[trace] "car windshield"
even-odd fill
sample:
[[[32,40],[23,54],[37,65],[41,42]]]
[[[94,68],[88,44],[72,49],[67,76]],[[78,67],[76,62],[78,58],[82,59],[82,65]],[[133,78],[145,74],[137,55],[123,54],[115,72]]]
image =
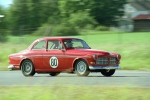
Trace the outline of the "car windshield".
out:
[[[74,49],[72,48],[77,49],[90,49],[90,48],[85,41],[84,41],[80,39],[68,39],[63,41],[67,49],[72,49],[70,48]]]

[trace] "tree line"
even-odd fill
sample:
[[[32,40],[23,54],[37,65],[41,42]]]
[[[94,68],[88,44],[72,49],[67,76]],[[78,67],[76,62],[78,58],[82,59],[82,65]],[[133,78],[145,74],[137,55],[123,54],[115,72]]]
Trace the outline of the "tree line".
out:
[[[79,33],[77,32],[83,29],[107,29],[107,27],[116,25],[116,18],[123,15],[123,6],[126,2],[126,0],[41,0],[14,0],[12,4],[11,4],[9,8],[4,8],[0,5],[0,13],[1,15],[5,15],[5,17],[0,19],[1,20],[0,25],[0,33],[4,35],[9,34],[15,35],[28,34],[43,35],[46,28],[48,28],[50,32],[54,34],[52,35],[75,35]]]

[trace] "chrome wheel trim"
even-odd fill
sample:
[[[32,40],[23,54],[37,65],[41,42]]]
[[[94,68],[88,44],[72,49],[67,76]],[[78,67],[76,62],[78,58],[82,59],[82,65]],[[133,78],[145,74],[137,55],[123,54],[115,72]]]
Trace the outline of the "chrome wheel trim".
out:
[[[33,66],[31,62],[27,61],[23,63],[22,68],[23,66],[22,71],[26,74],[30,74],[32,71]]]
[[[84,74],[86,72],[87,66],[85,62],[81,61],[79,63],[78,61],[77,68],[77,72],[81,74]]]

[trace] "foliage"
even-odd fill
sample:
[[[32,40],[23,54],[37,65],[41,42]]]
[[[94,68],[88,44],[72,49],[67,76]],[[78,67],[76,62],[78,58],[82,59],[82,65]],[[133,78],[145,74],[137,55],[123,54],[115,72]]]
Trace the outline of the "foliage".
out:
[[[41,28],[44,27],[43,24],[47,24],[49,26],[53,27],[53,32],[55,32],[55,35],[73,35],[78,34],[78,31],[86,30],[89,29],[89,30],[97,28],[95,29],[99,30],[106,30],[106,27],[111,25],[115,25],[115,22],[116,16],[120,16],[123,14],[123,10],[121,10],[123,7],[124,2],[125,4],[125,0],[41,0],[13,0],[13,2],[8,9],[4,9],[0,6],[0,13],[4,14],[6,16],[2,21],[0,25],[1,29],[0,28],[0,32],[4,34],[2,35],[11,33],[13,35],[22,35],[36,33],[39,29],[39,32],[37,35],[39,34],[43,35],[43,33],[40,33],[40,31],[43,32]],[[103,26],[104,27],[99,27],[99,26]]]
[[[63,5],[64,9],[62,10],[65,14],[67,18],[68,17],[73,13],[75,13],[79,11],[83,11],[81,12],[88,11],[90,13],[90,17],[91,16],[101,25],[107,26],[111,25],[115,25],[114,24],[116,17],[116,16],[120,16],[123,15],[123,3],[124,5],[126,0],[67,0],[66,2],[60,3]]]
[[[45,24],[36,31],[32,34],[34,35],[43,36],[65,36],[78,35],[78,30],[74,27],[68,23],[62,23],[60,24]]]
[[[34,35],[39,36],[44,36],[45,34],[49,34],[51,30],[51,27],[46,24],[44,24],[40,27],[38,27],[38,29],[31,34],[33,35],[36,36]],[[48,30],[50,31],[47,31]],[[49,33],[46,33],[47,32]]]
[[[99,24],[103,26],[108,26],[113,24],[114,25],[115,16],[121,16],[123,12],[120,10],[125,2],[125,0],[55,0],[57,1],[51,0],[14,0],[13,4],[11,4],[10,8],[6,9],[7,13],[7,22],[3,23],[4,27],[6,24],[7,28],[13,33],[11,34],[15,35],[30,34],[34,31],[38,29],[38,27],[41,27],[44,23],[48,23],[48,24],[57,22],[56,21],[56,19],[58,19],[57,23],[61,24],[60,22],[68,20],[68,21],[72,26],[77,27],[83,29],[83,28],[87,28],[90,26],[95,27],[95,25]]]
[[[68,19],[68,20],[72,26],[73,25],[75,27],[77,27],[81,29],[83,29],[87,27],[87,25],[91,25],[95,26],[97,23],[91,16],[90,17],[88,12],[82,12],[80,11],[76,13],[72,13]]]
[[[6,12],[2,6],[0,6],[0,15],[4,17],[1,17],[0,20],[0,42],[2,42],[6,40],[6,35],[7,31],[6,27],[7,29],[7,24],[8,24],[5,16]]]
[[[19,28],[24,27],[27,23],[28,25],[28,19],[29,21],[28,15],[29,17],[27,6],[27,0],[14,0],[14,2],[11,6],[9,10],[10,10],[10,16],[7,17],[11,18],[8,20],[12,20],[10,22],[9,28],[10,27],[12,31],[12,34],[17,35],[19,34]]]
[[[95,29],[95,30],[100,31],[109,31],[109,28],[105,26],[97,26]]]
[[[10,17],[9,15],[11,23],[10,25],[11,27],[12,32],[13,31],[15,31],[15,34],[14,32],[11,34],[19,35],[17,34],[22,34],[21,32],[26,32],[24,33],[23,34],[29,33],[31,33],[36,30],[37,30],[38,26],[39,27],[48,20],[49,16],[54,16],[58,14],[59,12],[58,6],[57,2],[53,2],[53,0],[42,0],[42,2],[39,0],[14,0],[14,2],[11,6],[9,10],[10,10]]]
[[[53,35],[58,36],[65,36],[78,35],[79,33],[77,29],[69,23],[63,23],[59,25],[58,24],[55,28],[54,26]]]
[[[38,30],[34,32],[34,35],[42,35],[46,34],[44,35],[60,36],[66,36],[75,35],[79,34],[79,31],[85,28],[87,29],[91,29],[92,27],[96,26],[97,23],[96,22],[87,12],[78,12],[74,14],[71,14],[69,18],[65,18],[61,19],[60,16],[57,16],[49,17],[48,24],[44,24],[42,27],[38,28]],[[49,32],[49,33],[46,32],[50,31]]]
[[[115,22],[116,16],[122,16],[124,12],[123,11],[123,3],[124,5],[126,0],[93,0],[92,5],[89,7],[91,8],[90,13],[91,16],[94,16],[94,20],[95,18],[99,24],[107,26],[112,25],[113,25],[117,22]]]

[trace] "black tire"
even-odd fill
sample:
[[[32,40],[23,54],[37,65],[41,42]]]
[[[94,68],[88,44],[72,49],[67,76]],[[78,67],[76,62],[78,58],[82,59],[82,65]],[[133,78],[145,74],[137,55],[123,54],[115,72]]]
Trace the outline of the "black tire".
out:
[[[75,71],[78,76],[88,76],[90,72],[87,62],[83,60],[78,60],[75,65]]]
[[[61,73],[57,72],[53,72],[48,74],[51,76],[57,76]]]
[[[115,69],[111,70],[103,70],[102,69],[101,74],[108,77],[113,75],[115,73]]]
[[[32,76],[36,73],[35,72],[34,66],[31,60],[24,60],[21,65],[21,70],[24,76]]]

